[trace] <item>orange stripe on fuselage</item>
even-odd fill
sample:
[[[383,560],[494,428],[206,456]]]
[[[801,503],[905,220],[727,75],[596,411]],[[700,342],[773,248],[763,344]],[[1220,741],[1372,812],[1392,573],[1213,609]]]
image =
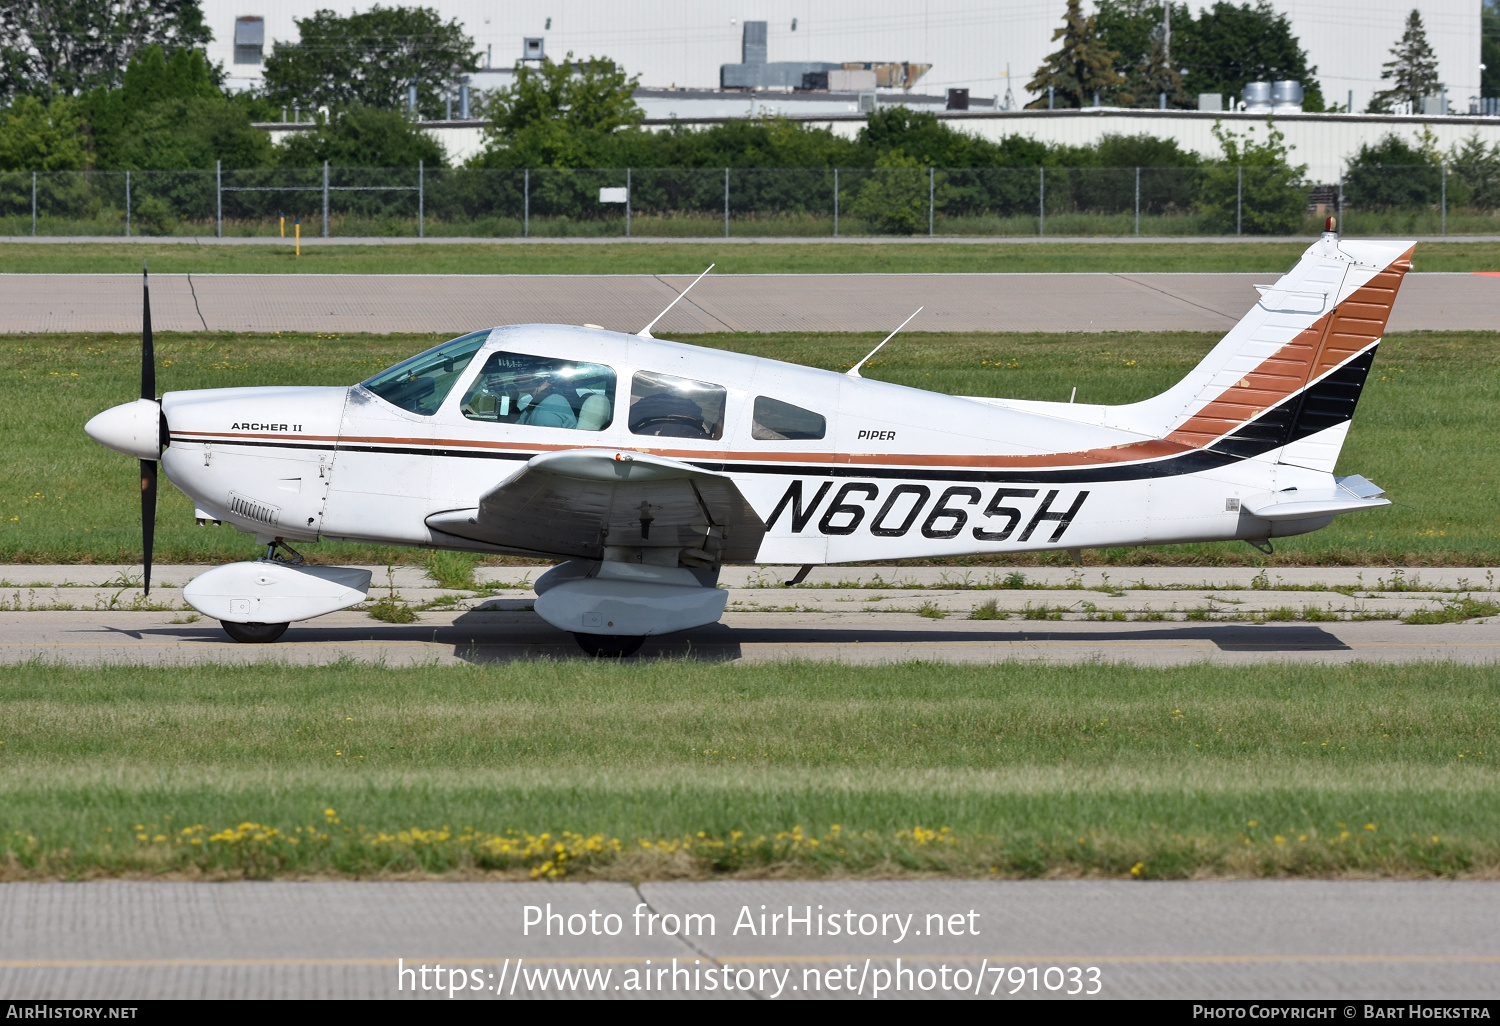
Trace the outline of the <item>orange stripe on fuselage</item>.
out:
[[[1302,332],[1168,435],[1168,439],[1197,448],[1205,447],[1266,411],[1277,406],[1315,380],[1367,348],[1383,335],[1403,276],[1410,268],[1414,246]]]

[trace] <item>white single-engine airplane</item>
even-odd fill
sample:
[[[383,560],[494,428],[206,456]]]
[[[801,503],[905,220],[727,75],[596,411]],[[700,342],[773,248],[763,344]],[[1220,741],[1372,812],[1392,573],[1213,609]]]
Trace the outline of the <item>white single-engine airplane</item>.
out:
[[[141,399],[98,414],[84,428],[96,442],[141,460],[146,581],[149,586],[158,458],[204,520],[226,522],[268,546],[263,559],[212,568],[186,586],[184,599],[241,642],[274,642],[290,624],[364,601],[369,571],[306,565],[288,544],[326,538],[563,560],[536,581],[536,612],[596,655],[630,655],[645,639],[719,620],[728,594],[715,586],[723,563],[768,563],[815,564],[1242,539],[1269,552],[1270,539],[1320,530],[1338,514],[1389,504],[1369,480],[1332,473],[1415,244],[1341,240],[1330,227],[1290,269],[1182,382],[1152,399],[1116,406],[949,396],[843,374],[655,339],[648,326],[635,336],[591,327],[540,324],[497,327],[458,337],[350,387],[254,387],[155,393],[149,299],[146,295]]]

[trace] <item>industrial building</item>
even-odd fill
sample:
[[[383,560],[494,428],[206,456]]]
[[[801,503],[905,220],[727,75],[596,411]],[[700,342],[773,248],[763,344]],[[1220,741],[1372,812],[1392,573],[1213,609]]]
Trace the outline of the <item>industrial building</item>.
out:
[[[1067,0],[819,0],[660,0],[654,3],[614,3],[603,0],[407,0],[459,21],[474,40],[486,70],[473,77],[477,89],[503,85],[518,60],[608,55],[652,90],[718,91],[722,85],[756,84],[771,104],[757,113],[778,112],[774,94],[801,87],[805,73],[843,71],[850,66],[926,68],[895,88],[945,97],[949,88],[969,89],[972,104],[982,107],[1020,106],[1031,100],[1024,87],[1053,46],[1052,33],[1061,23]],[[1380,71],[1414,6],[1421,11],[1450,103],[1461,112],[1480,91],[1480,3],[1474,0],[1294,0],[1270,0],[1273,7],[1287,16],[1314,66],[1325,97],[1337,103],[1352,96],[1356,112],[1382,87]],[[206,20],[214,35],[209,56],[224,65],[231,89],[252,88],[260,82],[262,60],[275,42],[298,39],[295,21],[329,5],[321,0],[202,0]],[[724,66],[757,63],[786,66],[782,78],[724,79]],[[835,75],[829,86],[857,94],[850,76]],[[684,96],[676,113],[685,117],[701,111]],[[746,22],[765,24],[764,33],[746,33]],[[758,49],[752,61],[745,61],[747,42]]]

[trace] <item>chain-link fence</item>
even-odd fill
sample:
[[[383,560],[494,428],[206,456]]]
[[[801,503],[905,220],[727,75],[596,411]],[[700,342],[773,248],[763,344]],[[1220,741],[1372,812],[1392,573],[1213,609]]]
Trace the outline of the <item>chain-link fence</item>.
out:
[[[366,168],[0,173],[0,234],[11,236],[267,236],[331,236],[460,237],[963,236],[1207,236],[1316,234],[1328,214],[1341,214],[1343,231],[1362,234],[1470,234],[1500,232],[1500,165],[1351,166],[1335,183],[1307,184],[1274,167],[1213,164],[1187,168],[570,169]]]

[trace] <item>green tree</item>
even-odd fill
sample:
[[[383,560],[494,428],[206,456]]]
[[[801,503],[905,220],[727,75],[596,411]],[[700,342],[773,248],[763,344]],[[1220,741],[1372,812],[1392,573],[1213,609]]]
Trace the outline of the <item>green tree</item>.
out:
[[[61,95],[48,102],[30,96],[20,96],[0,114],[0,171],[61,171],[82,169],[89,158],[78,101]]]
[[[1178,109],[1196,107],[1196,101],[1187,94],[1182,78],[1168,57],[1163,36],[1159,35],[1153,42],[1144,63],[1129,80],[1128,89],[1135,97],[1138,105],[1144,107],[1157,107],[1164,93],[1168,109]]]
[[[139,110],[153,103],[168,99],[216,98],[221,96],[220,78],[201,50],[180,48],[167,52],[162,46],[153,44],[145,47],[134,56],[125,69],[120,97],[127,110]]]
[[[252,127],[245,104],[224,95],[216,82],[216,71],[200,50],[180,49],[167,53],[158,45],[145,46],[126,67],[121,88],[97,87],[80,97],[79,104],[91,134],[97,167],[108,170],[148,170],[209,169],[218,161],[231,168],[259,167],[273,162],[273,151],[267,134]]]
[[[1424,208],[1439,201],[1441,186],[1440,158],[1419,142],[1415,146],[1391,132],[1373,144],[1364,144],[1349,164],[1344,174],[1345,201],[1355,209],[1386,210]]]
[[[7,0],[0,4],[0,94],[75,94],[100,86],[118,86],[132,55],[153,43],[167,48],[201,47],[214,37],[203,21],[200,0]]]
[[[275,162],[275,152],[267,132],[254,128],[243,110],[223,96],[162,100],[135,114],[128,121],[127,130],[113,141],[107,166],[101,159],[100,166],[115,169],[149,170],[212,169],[219,162],[226,169],[267,167]]]
[[[319,168],[324,161],[339,167],[411,168],[422,162],[428,167],[446,166],[446,155],[441,145],[396,111],[351,106],[326,118],[319,117],[315,130],[292,133],[281,146],[280,162],[284,167]]]
[[[875,171],[864,182],[849,211],[853,216],[864,219],[874,231],[890,234],[912,234],[926,230],[928,223],[929,171],[917,159],[897,150],[881,153],[875,160]]]
[[[1063,25],[1054,31],[1053,41],[1063,40],[1060,49],[1048,55],[1026,88],[1039,96],[1028,107],[1047,107],[1049,87],[1053,92],[1053,102],[1058,107],[1075,108],[1091,105],[1096,93],[1102,103],[1128,104],[1134,100],[1124,89],[1125,79],[1115,68],[1114,63],[1119,54],[1107,46],[1099,36],[1093,15],[1084,16],[1079,0],[1069,0]]]
[[[1381,79],[1392,83],[1391,88],[1376,93],[1369,106],[1370,112],[1389,112],[1396,104],[1409,103],[1412,111],[1419,112],[1423,97],[1438,95],[1443,87],[1438,77],[1438,61],[1426,37],[1425,30],[1419,11],[1414,8],[1408,16],[1402,37],[1391,50],[1392,60],[1384,63]]]
[[[317,10],[310,17],[296,20],[300,35],[297,43],[276,42],[264,68],[265,97],[273,106],[299,104],[306,108],[360,106],[391,109],[407,106],[409,85],[417,84],[419,113],[433,118],[445,109],[444,98],[456,94],[467,73],[479,68],[473,42],[456,19],[445,23],[435,8],[383,7],[377,4],[367,12],[342,16],[331,10]]]
[[[1223,151],[1222,159],[1204,166],[1200,188],[1199,211],[1221,231],[1234,231],[1238,213],[1244,234],[1288,234],[1298,229],[1303,221],[1308,200],[1307,188],[1303,179],[1308,165],[1290,165],[1290,147],[1286,145],[1284,136],[1268,118],[1266,141],[1256,141],[1253,127],[1242,137],[1224,128],[1222,122],[1216,122],[1213,131]]]
[[[898,150],[915,159],[922,165],[953,168],[994,166],[1008,163],[1006,146],[1013,137],[1008,137],[1000,146],[964,132],[956,131],[929,111],[915,111],[900,104],[871,113],[857,140],[858,146],[865,151],[859,164],[872,167],[879,154]],[[1044,149],[1027,148],[1027,157],[1023,162],[1025,166],[1036,166]]]
[[[1453,197],[1455,205],[1465,201],[1476,209],[1492,211],[1500,208],[1500,142],[1486,147],[1476,131],[1460,144],[1454,144],[1447,157],[1453,174],[1466,185],[1467,196],[1463,200]],[[1450,179],[1450,192],[1454,183]]]
[[[1115,65],[1127,78],[1125,90],[1134,96],[1136,104],[1142,107],[1157,107],[1161,93],[1166,92],[1168,108],[1195,107],[1196,103],[1187,93],[1178,69],[1181,65],[1178,32],[1191,22],[1191,12],[1186,5],[1173,4],[1171,15],[1174,30],[1170,55],[1165,30],[1165,9],[1163,4],[1149,0],[1100,0],[1095,18],[1101,40],[1121,55]]]
[[[1197,17],[1179,22],[1174,11],[1173,32],[1174,63],[1187,69],[1183,85],[1190,96],[1213,91],[1229,96],[1243,96],[1245,84],[1252,81],[1298,80],[1304,87],[1304,109],[1317,112],[1326,108],[1314,67],[1310,63],[1285,14],[1274,11],[1266,0],[1258,0],[1254,6],[1219,0],[1211,8],[1203,9]]]
[[[493,124],[487,134],[486,147],[477,162],[485,166],[528,167],[585,167],[613,133],[638,125],[644,115],[633,99],[639,76],[629,76],[607,58],[595,57],[575,61],[571,51],[561,64],[546,60],[538,67],[520,66],[514,83],[491,98],[483,111]]]
[[[609,162],[598,166],[623,167],[747,168],[820,168],[860,166],[870,159],[855,141],[836,136],[829,128],[815,128],[780,118],[729,121],[701,128],[679,124],[660,132],[624,128],[600,139],[596,153]]]

